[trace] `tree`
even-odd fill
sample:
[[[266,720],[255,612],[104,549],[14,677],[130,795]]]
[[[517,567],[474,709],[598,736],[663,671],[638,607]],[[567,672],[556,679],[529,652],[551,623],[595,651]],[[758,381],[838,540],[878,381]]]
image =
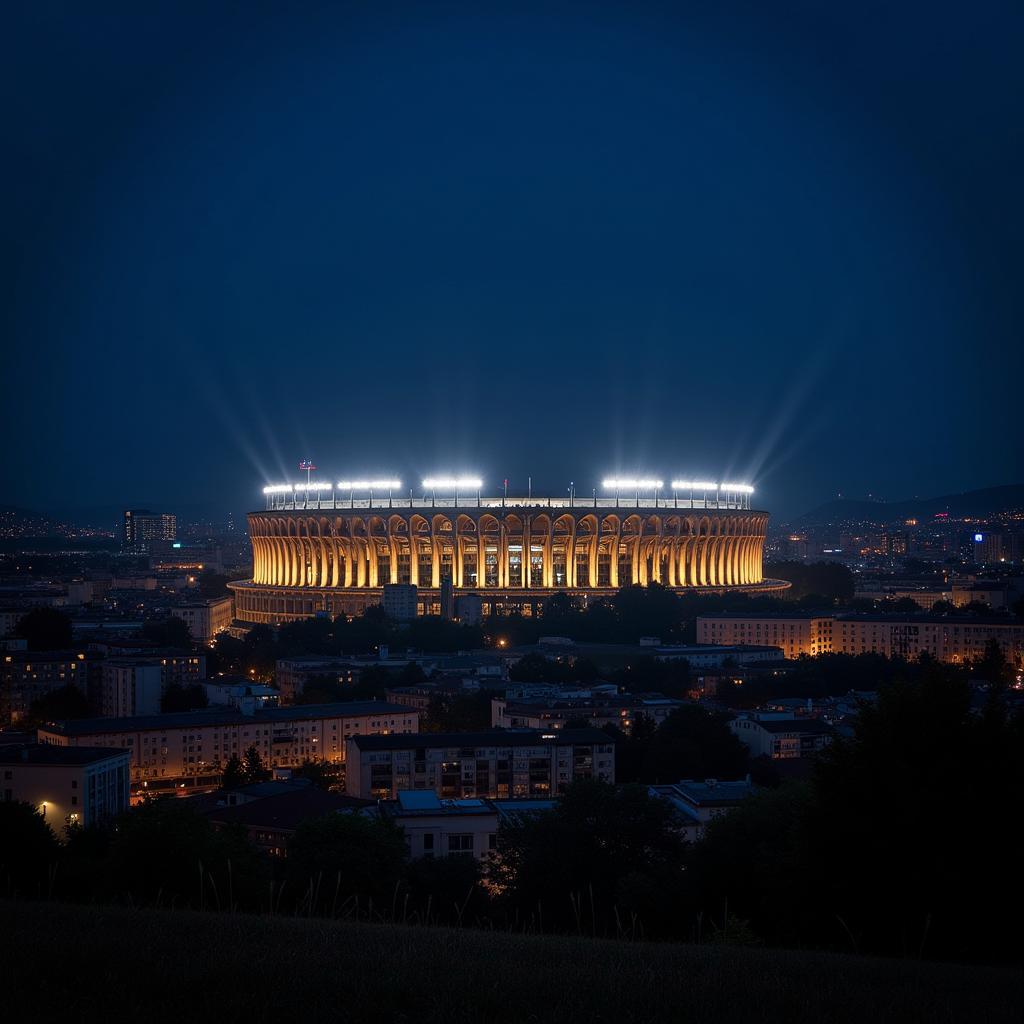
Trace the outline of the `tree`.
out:
[[[0,891],[5,897],[40,898],[49,894],[51,876],[58,860],[59,845],[56,837],[42,814],[30,804],[19,801],[0,801]]]
[[[228,790],[237,789],[247,784],[244,766],[241,760],[236,754],[232,754],[225,766],[222,778],[222,787]]]
[[[182,649],[190,648],[192,644],[192,639],[189,627],[184,620],[174,616],[168,616],[164,618],[146,620],[143,624],[143,637],[152,640],[162,647]]]
[[[246,784],[251,784],[269,780],[272,776],[271,770],[266,767],[255,745],[251,745],[245,752],[242,762],[242,769]]]
[[[491,725],[491,703],[490,696],[487,692],[459,694],[451,697],[436,695],[432,697],[421,725],[422,730],[426,732],[471,732],[489,729]]]
[[[190,801],[163,797],[139,805],[120,818],[112,835],[106,882],[108,897],[116,899],[129,899],[134,902],[230,909],[235,906],[245,909],[258,909],[264,890],[267,867],[241,831],[233,829],[215,830],[207,817],[194,808]]]
[[[201,574],[197,582],[200,595],[207,598],[215,598],[231,594],[227,585],[230,580],[228,576],[210,571]]]
[[[750,921],[757,935],[779,944],[804,942],[821,928],[815,903],[817,897],[804,880],[809,870],[806,853],[808,820],[814,795],[810,784],[790,782],[777,789],[759,791],[730,812],[712,820],[706,828],[704,839],[690,850],[687,878],[690,911],[701,914],[710,924],[722,923],[728,915]]]
[[[654,732],[640,766],[640,781],[670,783],[686,778],[703,779],[708,778],[735,779],[746,774],[747,750],[729,729],[726,716],[711,713],[696,705],[687,704],[674,711]]]
[[[68,616],[54,608],[38,607],[31,610],[19,620],[15,628],[15,635],[26,640],[30,651],[61,650],[70,648],[73,644],[73,638],[71,620]]]
[[[634,585],[622,588],[612,597],[612,605],[619,622],[619,637],[635,644],[640,636],[658,636],[667,642],[678,630],[682,616],[682,610],[678,595],[659,583],[652,583],[645,587]]]
[[[410,862],[406,870],[405,879],[408,901],[402,902],[404,920],[413,917],[428,923],[471,924],[487,919],[490,908],[488,895],[482,884],[482,869],[480,861],[474,856],[456,855],[417,859]]]
[[[1009,681],[1010,669],[999,641],[994,637],[990,637],[986,643],[983,656],[974,666],[980,677],[990,684],[995,688],[999,688]]]
[[[319,675],[308,679],[301,691],[295,695],[294,700],[295,705],[312,705],[337,702],[352,698],[354,688],[340,683],[337,678],[327,675]]]
[[[949,960],[1004,960],[1011,956],[1018,930],[1015,914],[1000,912],[1006,897],[1005,875],[991,868],[1011,846],[1015,820],[1006,810],[1018,801],[1018,781],[1024,773],[1024,719],[1010,714],[1005,701],[991,698],[979,714],[973,713],[964,672],[925,658],[913,671],[880,686],[877,704],[861,706],[852,739],[838,739],[817,759],[811,783],[760,794],[709,826],[705,840],[693,850],[688,874],[691,906],[714,920],[728,912],[749,920],[759,936],[772,944],[822,945],[880,955],[931,956]],[[952,828],[947,816],[953,807],[971,807],[971,828]]]
[[[502,901],[510,918],[520,923],[597,934],[617,934],[622,922],[639,918],[646,934],[671,934],[681,892],[684,843],[674,825],[671,806],[638,786],[615,787],[597,780],[579,780],[568,787],[561,801],[551,810],[535,815],[521,815],[500,825],[497,838],[498,856],[488,868],[488,879],[502,894]]]
[[[37,723],[87,718],[93,711],[85,694],[75,686],[69,685],[43,695],[30,703],[29,720]]]
[[[322,759],[313,760],[305,759],[299,767],[294,769],[292,773],[293,777],[309,779],[317,788],[328,790],[340,787],[344,778],[342,765]]]
[[[407,848],[402,830],[388,819],[366,817],[357,813],[336,812],[300,823],[289,844],[288,879],[294,892],[301,894],[306,907],[313,912],[336,914],[356,906],[390,913],[395,907],[407,857]]]
[[[797,601],[813,594],[817,600],[829,604],[848,601],[854,596],[855,586],[853,576],[848,568],[836,562],[820,562],[808,564],[795,561],[784,561],[766,564],[764,568],[765,576],[787,580],[793,585],[786,593],[788,600]]]

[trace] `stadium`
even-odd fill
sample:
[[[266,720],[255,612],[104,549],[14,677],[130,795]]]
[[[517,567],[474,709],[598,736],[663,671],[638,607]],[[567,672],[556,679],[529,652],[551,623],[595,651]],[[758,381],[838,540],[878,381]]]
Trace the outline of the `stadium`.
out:
[[[479,479],[425,479],[421,497],[395,495],[399,481],[284,484],[265,487],[266,508],[247,515],[255,568],[252,580],[233,583],[238,621],[276,624],[317,615],[351,615],[382,602],[385,584],[414,585],[417,614],[452,614],[446,604],[465,594],[478,596],[480,614],[541,614],[544,602],[557,592],[582,602],[632,584],[658,582],[678,592],[771,591],[786,588],[785,582],[763,579],[761,564],[769,514],[751,508],[751,486],[674,480],[670,494],[662,494],[661,480],[605,480],[604,491],[614,490],[614,497],[536,497],[481,497]]]

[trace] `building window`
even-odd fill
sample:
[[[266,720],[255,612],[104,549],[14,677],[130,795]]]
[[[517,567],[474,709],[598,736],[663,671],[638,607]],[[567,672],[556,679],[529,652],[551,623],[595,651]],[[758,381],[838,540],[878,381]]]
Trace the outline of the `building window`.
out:
[[[449,855],[472,855],[474,851],[473,834],[450,834],[448,837],[448,851]]]

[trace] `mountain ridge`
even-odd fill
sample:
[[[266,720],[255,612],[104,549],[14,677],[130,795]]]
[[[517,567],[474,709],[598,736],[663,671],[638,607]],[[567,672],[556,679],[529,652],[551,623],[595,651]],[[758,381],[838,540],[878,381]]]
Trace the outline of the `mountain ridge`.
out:
[[[1009,484],[942,495],[930,498],[915,498],[892,502],[851,499],[836,499],[825,503],[800,516],[796,521],[802,524],[828,523],[843,520],[884,524],[911,518],[930,518],[939,513],[946,513],[956,518],[989,516],[1024,507],[1024,484]]]

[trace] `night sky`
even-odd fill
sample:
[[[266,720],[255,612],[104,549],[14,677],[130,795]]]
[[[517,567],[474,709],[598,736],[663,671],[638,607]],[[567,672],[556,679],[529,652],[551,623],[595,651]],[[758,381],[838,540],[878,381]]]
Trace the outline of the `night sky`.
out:
[[[1024,310],[1024,4],[772,3],[390,4],[145,4],[147,15],[95,3],[6,5],[0,30],[4,107],[2,310],[4,398],[3,501],[46,512],[116,505],[259,507],[264,483],[298,478],[297,461],[310,456],[329,478],[397,474],[410,486],[432,473],[479,473],[492,494],[510,477],[510,492],[564,494],[570,480],[585,494],[609,473],[749,479],[770,512],[795,514],[835,495],[907,498],[1023,480],[1024,436],[1020,423]]]

